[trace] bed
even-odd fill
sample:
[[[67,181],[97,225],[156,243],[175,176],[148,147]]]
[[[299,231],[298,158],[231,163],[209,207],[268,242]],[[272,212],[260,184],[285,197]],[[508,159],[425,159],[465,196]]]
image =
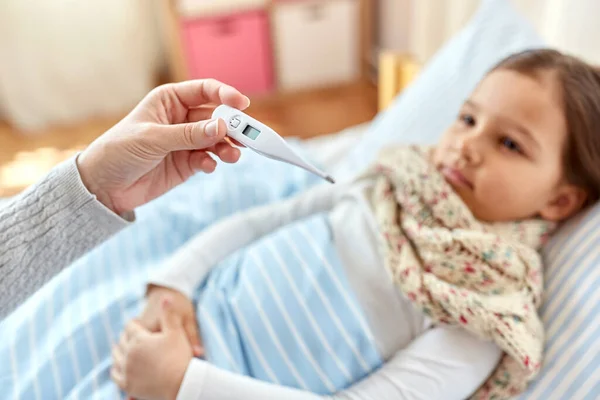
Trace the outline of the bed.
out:
[[[318,178],[299,169],[245,152],[241,161],[234,165],[223,165],[219,174],[195,177],[185,184],[154,202],[139,209],[137,223],[79,260],[50,282],[0,325],[0,399],[114,398],[121,395],[109,379],[110,345],[117,337],[124,323],[139,312],[146,277],[193,234],[217,219],[253,206],[284,198],[318,183]],[[350,179],[372,160],[381,147],[394,142],[434,143],[442,130],[454,117],[461,102],[487,70],[498,60],[511,52],[545,45],[531,26],[505,0],[487,0],[463,30],[441,49],[421,71],[415,81],[398,95],[373,121],[333,134],[306,141],[290,140],[298,149],[341,181]],[[524,400],[569,399],[600,399],[600,278],[600,204],[560,230],[543,252],[547,267],[545,279],[546,293],[541,312],[547,333],[545,366],[541,375],[520,398]],[[399,68],[393,61],[387,63],[392,75]]]

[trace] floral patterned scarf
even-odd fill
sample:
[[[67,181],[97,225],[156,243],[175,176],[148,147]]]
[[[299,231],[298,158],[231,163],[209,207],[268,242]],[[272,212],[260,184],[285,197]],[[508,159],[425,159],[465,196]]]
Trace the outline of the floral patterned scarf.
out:
[[[542,364],[544,336],[543,325],[537,313],[543,289],[541,258],[538,250],[553,228],[552,224],[539,220],[505,223],[485,224],[478,221],[429,160],[430,148],[411,146],[387,148],[366,175],[376,180],[370,199],[382,234],[382,254],[396,284],[410,300],[437,324],[458,325],[480,337],[494,341],[504,352],[502,359],[494,372],[473,397],[479,399],[509,398],[522,392],[539,371]]]

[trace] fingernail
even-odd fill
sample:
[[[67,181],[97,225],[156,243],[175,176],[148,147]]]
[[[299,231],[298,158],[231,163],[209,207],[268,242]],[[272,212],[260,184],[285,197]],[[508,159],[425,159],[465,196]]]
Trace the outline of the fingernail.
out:
[[[250,103],[250,99],[246,96],[244,96],[246,100],[246,107],[249,107]]]
[[[208,123],[205,130],[206,136],[210,137],[214,137],[217,136],[218,132],[218,128],[219,122],[218,124],[218,119],[214,120],[213,120]]]

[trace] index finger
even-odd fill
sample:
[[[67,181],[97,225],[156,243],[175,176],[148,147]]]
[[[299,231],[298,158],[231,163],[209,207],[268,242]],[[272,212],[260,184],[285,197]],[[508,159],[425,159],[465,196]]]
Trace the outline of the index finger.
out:
[[[190,108],[197,107],[206,104],[225,104],[238,109],[242,110],[248,107],[250,102],[248,98],[233,87],[223,83],[214,79],[199,79],[195,80],[191,80],[170,84],[169,86],[179,100],[185,107]]]

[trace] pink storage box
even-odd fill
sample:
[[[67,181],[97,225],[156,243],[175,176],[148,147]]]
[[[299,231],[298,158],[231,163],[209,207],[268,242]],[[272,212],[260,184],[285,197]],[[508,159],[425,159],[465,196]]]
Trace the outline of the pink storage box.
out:
[[[272,49],[270,39],[268,17],[265,11],[261,10],[242,13],[204,18],[186,19],[182,20],[182,36],[187,64],[190,78],[214,78],[233,86],[246,94],[258,94],[271,91],[273,87]]]

